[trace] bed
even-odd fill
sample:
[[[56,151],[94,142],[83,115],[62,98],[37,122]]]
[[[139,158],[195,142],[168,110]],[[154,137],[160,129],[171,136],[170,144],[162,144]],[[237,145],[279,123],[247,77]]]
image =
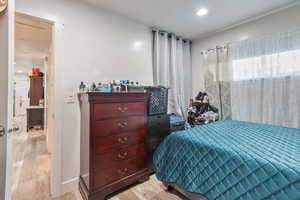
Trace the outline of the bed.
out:
[[[188,193],[200,194],[206,197],[210,200],[256,200],[268,199],[277,200],[300,200],[300,129],[296,129],[245,122],[228,120],[230,121],[221,121],[172,134],[165,139],[155,152],[153,159],[157,178],[164,183],[176,185]]]

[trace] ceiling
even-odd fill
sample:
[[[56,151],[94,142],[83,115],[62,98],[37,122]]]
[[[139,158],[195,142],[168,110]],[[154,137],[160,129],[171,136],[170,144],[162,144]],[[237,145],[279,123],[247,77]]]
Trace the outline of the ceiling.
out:
[[[16,49],[15,54],[15,70],[17,74],[28,74],[33,67],[39,67],[43,70],[44,61],[46,56],[48,55],[51,44],[52,30],[52,25],[46,22],[40,21],[34,18],[23,15],[16,15],[15,34],[16,32],[15,39],[16,41],[15,45]]]
[[[290,0],[84,0],[92,4],[100,7],[149,26],[153,26],[172,32],[179,34],[190,39],[195,39],[207,36],[210,34],[217,32],[257,17],[286,6],[297,3],[300,1]],[[197,10],[203,7],[207,8],[209,11],[208,15],[201,17],[196,15]]]

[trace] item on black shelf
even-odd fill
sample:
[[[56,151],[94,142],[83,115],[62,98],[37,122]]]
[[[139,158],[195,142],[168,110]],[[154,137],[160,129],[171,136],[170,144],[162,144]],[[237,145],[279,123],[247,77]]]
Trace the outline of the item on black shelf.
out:
[[[185,130],[185,123],[186,121],[179,116],[178,116],[174,114],[173,113],[170,117],[170,124],[171,132],[175,132]]]
[[[144,88],[146,92],[150,94],[150,98],[148,111],[148,115],[166,114],[168,110],[168,88],[162,86],[159,86],[155,87],[146,87]]]

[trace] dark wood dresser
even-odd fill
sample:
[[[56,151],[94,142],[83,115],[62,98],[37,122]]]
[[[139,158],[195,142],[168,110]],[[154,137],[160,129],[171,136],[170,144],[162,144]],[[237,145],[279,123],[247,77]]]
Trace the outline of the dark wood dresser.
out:
[[[37,76],[37,77],[34,76],[30,76],[30,88],[29,92],[30,106],[36,106],[40,104],[40,100],[43,100],[44,98],[44,78],[42,77]]]
[[[137,182],[142,182],[149,179],[149,175],[147,151],[146,141],[147,139],[147,111],[148,95],[144,93],[84,93],[79,95],[81,111],[81,139],[80,180],[79,186],[81,194],[85,200],[103,200],[106,196],[116,192],[121,189]]]
[[[40,106],[31,106],[27,108],[27,132],[32,128],[36,127],[34,126],[40,126],[43,130],[44,128],[44,107]]]

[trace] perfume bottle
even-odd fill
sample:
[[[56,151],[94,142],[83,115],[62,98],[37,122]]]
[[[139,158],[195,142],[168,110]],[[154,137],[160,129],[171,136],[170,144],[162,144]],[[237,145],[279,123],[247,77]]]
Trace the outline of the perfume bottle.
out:
[[[91,88],[91,91],[94,92],[96,91],[96,85],[93,81]]]
[[[90,86],[88,82],[85,84],[85,92],[90,92]]]
[[[79,91],[80,93],[84,92],[85,88],[85,84],[82,82],[84,81],[82,81],[79,86]]]
[[[98,83],[97,87],[96,87],[95,91],[100,92],[101,92],[103,87],[102,88],[102,83]]]
[[[103,87],[102,92],[109,93],[111,92],[111,89],[110,84],[104,84]]]

